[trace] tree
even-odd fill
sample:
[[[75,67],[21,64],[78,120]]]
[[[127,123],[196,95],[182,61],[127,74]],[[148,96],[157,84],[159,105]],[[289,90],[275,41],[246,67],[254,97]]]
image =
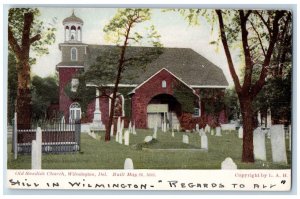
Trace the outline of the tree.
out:
[[[219,38],[221,40],[226,57],[230,73],[234,83],[239,100],[242,116],[244,129],[242,162],[254,162],[253,145],[253,132],[254,128],[253,117],[253,102],[255,98],[262,89],[266,82],[268,71],[274,51],[278,42],[278,36],[284,32],[284,27],[290,16],[290,11],[280,10],[208,10],[191,9],[187,10],[178,10],[191,24],[197,24],[199,16],[206,16],[206,19],[213,24],[212,27],[215,27],[214,22],[218,22]],[[245,69],[244,77],[240,78],[236,72],[235,66],[233,58],[234,53],[238,54],[243,59],[241,64]],[[257,81],[253,81],[253,70],[254,66],[258,66],[260,68]]]
[[[113,122],[115,101],[116,101],[119,83],[121,82],[123,72],[129,67],[141,67],[157,56],[160,52],[159,47],[161,47],[159,40],[160,37],[155,29],[153,25],[147,29],[148,33],[144,33],[142,30],[135,31],[136,26],[140,25],[142,23],[150,20],[151,16],[150,9],[118,9],[116,14],[104,28],[104,31],[106,35],[106,39],[116,44],[119,48],[114,52],[110,51],[108,57],[99,57],[97,66],[99,63],[104,62],[108,68],[113,70],[113,76],[107,76],[111,77],[114,82],[114,86],[112,92],[112,97],[107,96],[111,98],[110,115],[108,124],[106,127],[105,141],[110,141],[110,132],[111,126]],[[147,39],[148,43],[155,48],[145,48],[144,51],[146,52],[140,52],[132,53],[128,52],[128,47],[133,44],[137,44],[141,43]],[[105,88],[105,83],[103,82],[112,81],[106,79],[101,82],[97,82],[98,87]],[[108,71],[100,71],[100,76],[107,72],[112,73]],[[134,47],[129,47],[134,51]],[[147,36],[142,36],[145,34]]]
[[[47,111],[48,107],[52,104],[58,103],[59,99],[59,95],[58,82],[56,77],[49,76],[44,78],[42,78],[38,76],[34,76],[32,79],[31,91],[32,95],[32,119],[36,121],[41,120],[45,120],[47,117]]]
[[[7,118],[8,116],[8,121],[10,124],[14,116],[15,108],[15,102],[17,94],[17,75],[16,64],[16,60],[13,54],[9,52],[8,57],[8,99],[7,97],[8,103],[7,101],[8,107],[8,113]]]
[[[8,23],[8,35],[9,49],[14,55],[16,59],[17,76],[18,80],[18,85],[16,101],[16,111],[18,115],[18,126],[22,126],[24,128],[29,128],[31,120],[31,110],[30,79],[30,65],[34,63],[34,59],[30,57],[30,50],[32,50],[37,54],[35,55],[40,55],[48,53],[47,46],[53,43],[55,39],[54,33],[55,29],[51,23],[49,27],[44,26],[43,22],[39,21],[37,18],[40,14],[39,10],[35,8],[13,8],[9,10]]]

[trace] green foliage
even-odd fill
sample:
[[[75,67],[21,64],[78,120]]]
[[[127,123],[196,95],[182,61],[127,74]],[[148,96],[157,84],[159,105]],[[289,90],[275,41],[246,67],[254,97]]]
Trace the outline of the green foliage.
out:
[[[92,102],[96,97],[96,92],[94,87],[87,87],[86,84],[86,76],[82,73],[80,73],[75,77],[79,79],[79,84],[77,88],[76,92],[72,92],[71,87],[71,81],[65,86],[64,91],[65,93],[71,100],[79,102],[81,107],[82,113],[82,115],[83,119],[85,115],[87,110],[88,104]]]
[[[20,46],[21,46],[22,37],[24,21],[24,17],[23,17],[25,13],[32,12],[34,15],[34,20],[31,27],[30,32],[30,38],[34,37],[35,35],[39,34],[41,35],[41,39],[32,43],[31,48],[34,52],[35,52],[36,56],[40,56],[44,54],[48,54],[48,45],[52,45],[55,41],[56,23],[57,25],[56,18],[56,17],[53,18],[51,23],[44,24],[44,22],[39,20],[38,18],[41,14],[39,9],[37,8],[11,8],[10,10],[9,8],[8,20],[8,24],[14,34],[14,36]],[[32,58],[30,58],[34,60],[30,60],[34,63],[36,59]]]
[[[240,106],[238,102],[238,97],[236,92],[234,88],[230,88],[232,89],[226,89],[225,92],[224,100],[224,104],[227,110],[228,118],[230,120],[235,120],[239,119],[240,113]]]
[[[58,93],[59,95],[58,83],[56,78],[51,76],[43,78],[42,78],[38,76],[34,76],[32,79],[31,91],[32,95],[32,119],[36,121],[42,119],[42,120],[46,119],[47,113],[47,108],[52,104],[58,104],[59,98]]]
[[[191,89],[184,85],[180,83],[176,82],[177,83],[174,87],[174,91],[173,95],[178,101],[181,104],[182,112],[190,113],[194,113],[194,108],[199,106],[197,104],[198,99],[192,91]]]
[[[210,89],[201,89],[200,92],[201,99],[204,101],[204,106],[205,112],[212,115],[217,118],[218,114],[225,108],[224,99],[224,90],[222,89],[208,88]]]

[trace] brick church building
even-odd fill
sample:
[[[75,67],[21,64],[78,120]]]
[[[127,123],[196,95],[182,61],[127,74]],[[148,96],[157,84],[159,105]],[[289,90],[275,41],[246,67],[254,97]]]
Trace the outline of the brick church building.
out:
[[[222,70],[205,58],[191,49],[185,48],[163,48],[163,52],[155,60],[151,62],[144,68],[126,69],[120,83],[118,97],[115,104],[114,114],[115,118],[122,117],[125,121],[125,128],[131,120],[137,128],[151,128],[157,123],[159,127],[162,122],[166,122],[170,126],[178,124],[184,129],[194,129],[196,123],[203,124],[211,122],[212,118],[209,114],[205,113],[205,97],[201,96],[201,92],[213,89],[223,92],[228,85],[227,81]],[[72,99],[66,92],[66,88],[69,84],[71,92],[76,92],[79,81],[77,74],[88,69],[90,65],[96,62],[97,57],[101,53],[107,52],[116,48],[116,46],[100,45],[93,45],[82,43],[82,30],[84,22],[73,13],[71,16],[63,20],[64,32],[64,42],[59,44],[59,48],[62,54],[62,58],[61,62],[57,64],[56,68],[59,74],[59,109],[62,113],[67,121],[79,119],[83,122],[91,124],[91,128],[99,128],[104,129],[108,122],[110,111],[110,98],[102,95],[94,84],[87,82],[86,84],[90,89],[94,89],[95,97],[83,108],[80,100]],[[226,111],[222,110],[218,115],[218,121],[221,123],[227,123]],[[133,52],[151,48],[152,47],[129,47],[128,50]],[[130,81],[126,77],[130,74],[136,74]],[[110,88],[114,87],[113,82],[106,87]]]

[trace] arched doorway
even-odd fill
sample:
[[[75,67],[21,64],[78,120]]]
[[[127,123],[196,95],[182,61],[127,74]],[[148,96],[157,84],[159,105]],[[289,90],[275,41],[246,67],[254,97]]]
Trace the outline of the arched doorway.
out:
[[[179,124],[179,121],[177,117],[181,114],[181,105],[177,100],[176,98],[171,95],[167,94],[160,94],[153,97],[148,104],[147,109],[147,122],[148,128],[154,128],[157,122],[157,127],[161,127],[161,126],[163,122],[167,122],[168,127],[171,128],[173,124],[174,125]]]

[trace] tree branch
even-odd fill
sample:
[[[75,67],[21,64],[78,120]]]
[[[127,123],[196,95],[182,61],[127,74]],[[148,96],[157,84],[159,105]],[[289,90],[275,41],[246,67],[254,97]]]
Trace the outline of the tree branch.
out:
[[[272,25],[273,27],[272,32],[270,37],[270,41],[269,45],[264,62],[263,63],[262,68],[259,79],[252,87],[252,98],[254,98],[260,91],[264,85],[265,83],[265,79],[267,76],[267,69],[270,63],[274,48],[275,44],[276,44],[279,31],[279,21],[284,14],[284,11],[276,11],[276,14]]]
[[[259,34],[252,21],[249,20],[252,27],[255,32],[256,33],[259,40],[260,45],[263,52],[264,56],[266,56],[266,53],[263,46],[262,41]]]
[[[271,36],[272,30],[269,26],[269,25],[265,20],[261,14],[257,11],[254,12],[259,16],[259,17],[264,24],[268,30],[268,31]]]
[[[241,91],[241,86],[239,80],[239,79],[234,68],[234,66],[231,55],[228,45],[226,36],[225,31],[223,19],[222,15],[222,11],[220,10],[216,10],[217,16],[218,16],[221,39],[223,44],[224,49],[228,64],[230,72],[234,82],[236,90],[239,94]]]
[[[15,38],[11,29],[12,28],[8,26],[8,41],[10,46],[14,52],[17,58],[19,59],[19,58],[21,54],[21,49]]]
[[[30,44],[35,43],[33,42],[37,41],[41,39],[41,35],[39,34],[36,35],[30,39]]]

